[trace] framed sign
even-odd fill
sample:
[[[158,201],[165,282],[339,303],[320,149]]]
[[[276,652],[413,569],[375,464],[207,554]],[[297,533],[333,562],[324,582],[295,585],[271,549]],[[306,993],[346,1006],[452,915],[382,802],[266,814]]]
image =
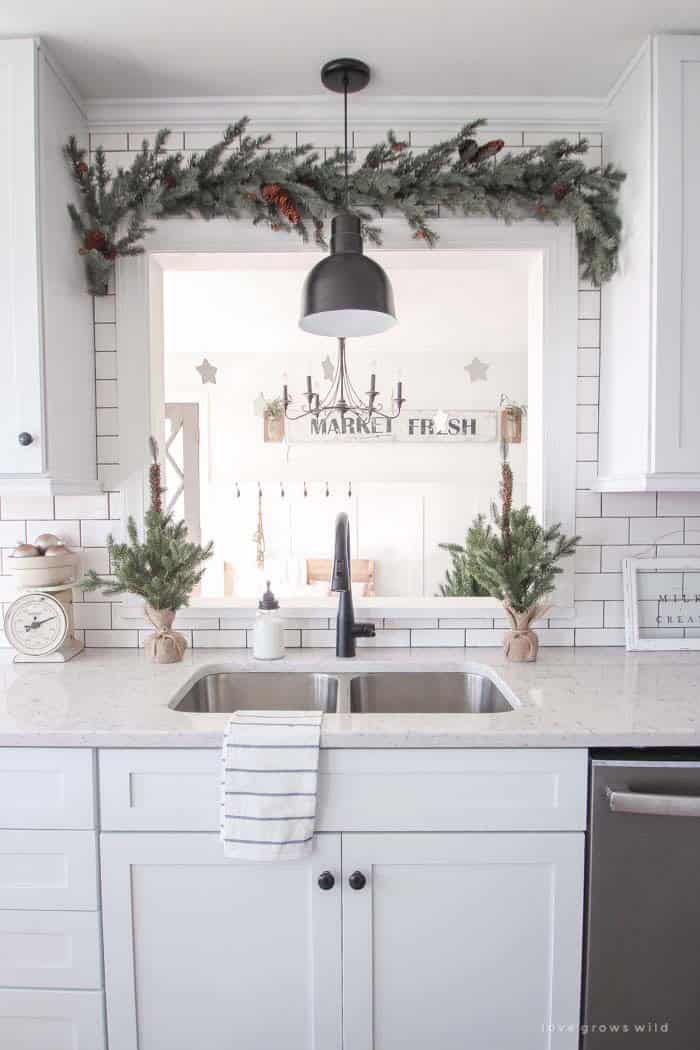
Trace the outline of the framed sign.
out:
[[[700,650],[700,558],[632,558],[623,560],[623,569],[626,649],[632,651],[665,651]]]

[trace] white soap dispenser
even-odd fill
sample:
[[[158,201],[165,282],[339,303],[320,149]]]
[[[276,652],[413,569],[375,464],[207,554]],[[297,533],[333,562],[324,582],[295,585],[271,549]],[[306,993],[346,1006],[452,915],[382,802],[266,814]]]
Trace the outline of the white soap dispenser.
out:
[[[267,589],[260,601],[255,620],[253,654],[256,659],[265,660],[281,659],[284,655],[285,644],[284,640],[285,622],[279,612],[279,604],[270,588],[270,581],[267,581]]]

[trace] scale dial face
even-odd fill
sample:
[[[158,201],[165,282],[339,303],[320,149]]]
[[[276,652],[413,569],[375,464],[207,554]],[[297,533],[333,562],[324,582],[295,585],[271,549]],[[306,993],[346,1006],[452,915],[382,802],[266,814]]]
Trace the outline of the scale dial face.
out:
[[[62,646],[69,632],[68,618],[63,605],[49,594],[37,593],[30,593],[18,597],[10,606],[5,616],[4,627],[8,641],[16,650],[25,655],[43,656],[53,653]]]

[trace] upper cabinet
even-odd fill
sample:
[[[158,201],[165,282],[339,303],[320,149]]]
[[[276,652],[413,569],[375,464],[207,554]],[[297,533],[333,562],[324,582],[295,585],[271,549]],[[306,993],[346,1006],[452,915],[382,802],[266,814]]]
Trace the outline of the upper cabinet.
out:
[[[0,240],[4,248],[0,261],[0,487],[33,487],[62,492],[96,488],[95,389],[91,298],[86,294],[82,269],[69,224],[65,205],[75,195],[61,150],[70,135],[85,139],[85,118],[71,91],[37,42],[31,39],[0,40],[0,138],[5,148],[5,162],[0,168]]]
[[[603,291],[603,348],[600,373],[599,470],[598,487],[604,490],[700,490],[700,429],[697,425],[697,406],[700,399],[700,198],[697,191],[700,163],[700,36],[661,36],[651,38],[637,56],[611,95],[606,157],[628,173],[621,195],[624,238],[619,273]]]

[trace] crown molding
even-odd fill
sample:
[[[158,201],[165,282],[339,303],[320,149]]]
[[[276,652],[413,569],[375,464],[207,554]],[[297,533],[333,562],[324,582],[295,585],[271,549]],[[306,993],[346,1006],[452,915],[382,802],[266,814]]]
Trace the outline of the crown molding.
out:
[[[485,117],[493,126],[514,129],[600,131],[605,128],[606,100],[602,98],[551,97],[421,96],[369,96],[352,98],[352,125],[385,130],[389,128],[456,128],[476,117]],[[253,96],[182,98],[87,99],[83,103],[90,129],[103,132],[128,129],[150,129],[166,126],[175,129],[220,130],[227,124],[247,114],[253,126],[274,131],[336,127],[341,117],[337,99],[329,95]]]

